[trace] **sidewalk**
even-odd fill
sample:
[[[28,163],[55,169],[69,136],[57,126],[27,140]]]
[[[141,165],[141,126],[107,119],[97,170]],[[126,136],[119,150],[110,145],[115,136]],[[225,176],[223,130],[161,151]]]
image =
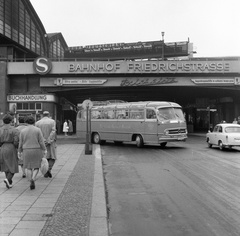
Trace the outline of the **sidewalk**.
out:
[[[3,181],[5,177],[5,173],[0,173],[0,236],[58,236],[66,235],[77,236],[107,236],[108,232],[106,206],[102,167],[101,153],[99,145],[93,145],[93,151],[92,155],[85,155],[85,145],[78,142],[75,137],[69,137],[59,136],[57,143],[58,143],[57,152],[58,158],[52,171],[53,178],[44,178],[40,172],[39,172],[35,190],[30,190],[27,178],[22,178],[22,173],[15,174],[13,181],[13,188],[7,189]]]

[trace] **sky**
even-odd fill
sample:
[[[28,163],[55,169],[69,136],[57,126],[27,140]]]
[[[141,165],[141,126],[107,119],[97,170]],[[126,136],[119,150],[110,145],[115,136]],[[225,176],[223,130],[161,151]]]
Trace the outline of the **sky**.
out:
[[[44,27],[47,33],[54,33],[61,32],[68,46],[80,46],[111,43],[126,43],[142,41],[154,41],[161,40],[162,36],[161,32],[164,32],[164,39],[166,43],[173,42],[190,41],[193,45],[195,53],[193,57],[211,57],[240,56],[240,0],[67,0],[30,0]]]

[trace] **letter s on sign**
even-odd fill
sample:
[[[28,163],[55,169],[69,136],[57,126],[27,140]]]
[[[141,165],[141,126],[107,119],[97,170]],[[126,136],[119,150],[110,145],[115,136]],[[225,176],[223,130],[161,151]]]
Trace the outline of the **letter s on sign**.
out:
[[[35,59],[33,63],[33,68],[35,72],[41,75],[44,75],[50,72],[52,68],[52,62],[47,58],[43,57],[39,57]]]

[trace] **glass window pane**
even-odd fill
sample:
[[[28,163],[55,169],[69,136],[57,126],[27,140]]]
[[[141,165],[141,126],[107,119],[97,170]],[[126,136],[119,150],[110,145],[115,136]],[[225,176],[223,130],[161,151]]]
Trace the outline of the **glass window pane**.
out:
[[[124,109],[118,109],[120,110],[116,110],[116,118],[119,119],[127,119],[128,117],[128,110]]]
[[[99,110],[92,110],[91,114],[91,118],[94,119],[100,119],[101,117],[101,111]]]
[[[35,110],[35,103],[31,102],[33,103],[29,103],[30,107],[31,110]]]
[[[17,110],[22,110],[23,108],[23,104],[21,103],[17,103]]]
[[[133,110],[134,109],[130,110],[130,119],[143,119],[144,117],[144,110],[142,109],[135,109]]]
[[[36,110],[42,110],[42,104],[40,103],[36,103]]]
[[[24,110],[28,110],[28,105],[30,104],[26,103],[23,103],[23,108]]]

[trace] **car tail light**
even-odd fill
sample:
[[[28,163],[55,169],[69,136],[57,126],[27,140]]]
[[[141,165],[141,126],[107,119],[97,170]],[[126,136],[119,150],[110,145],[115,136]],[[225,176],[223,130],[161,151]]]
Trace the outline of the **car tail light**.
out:
[[[226,137],[226,142],[228,142],[228,134]]]

